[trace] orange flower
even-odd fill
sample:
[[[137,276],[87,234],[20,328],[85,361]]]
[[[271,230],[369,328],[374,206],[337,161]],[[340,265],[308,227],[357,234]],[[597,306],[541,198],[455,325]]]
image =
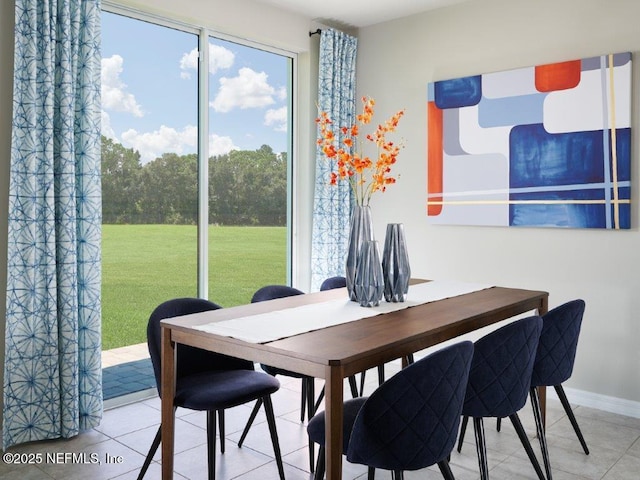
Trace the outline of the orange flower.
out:
[[[355,117],[357,121],[353,125],[340,127],[339,131],[342,135],[342,146],[338,147],[331,120],[326,112],[321,112],[316,120],[320,134],[317,142],[321,150],[327,158],[335,162],[336,171],[331,172],[330,181],[331,185],[337,185],[340,180],[348,180],[354,193],[357,203],[361,205],[367,205],[375,191],[386,191],[386,186],[396,182],[396,178],[391,176],[391,167],[396,161],[401,147],[386,139],[386,135],[395,131],[401,118],[404,114],[404,110],[399,111],[391,117],[383,124],[377,125],[374,133],[366,134],[365,140],[375,145],[378,151],[375,161],[363,154],[364,140],[357,141],[361,126],[370,124],[373,118],[375,101],[369,97],[362,97],[363,111]]]

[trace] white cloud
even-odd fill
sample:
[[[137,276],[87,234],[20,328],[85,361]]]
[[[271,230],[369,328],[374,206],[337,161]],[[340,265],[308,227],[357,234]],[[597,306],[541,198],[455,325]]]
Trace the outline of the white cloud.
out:
[[[265,113],[264,122],[265,126],[273,126],[275,131],[285,132],[287,131],[288,111],[286,106],[276,109],[270,109]]]
[[[127,92],[127,85],[119,78],[123,70],[123,58],[117,54],[107,58],[102,58],[101,87],[102,105],[103,109],[129,113],[137,117],[141,117],[144,115],[142,109],[132,93]]]
[[[122,133],[122,143],[125,147],[137,150],[141,156],[141,163],[145,164],[161,156],[165,153],[175,153],[179,155],[190,153],[194,153],[197,149],[197,126],[188,125],[180,131],[173,128],[162,125],[159,130],[145,133],[140,133],[133,129],[130,129]]]
[[[101,116],[101,134],[108,138],[109,138],[118,142],[115,132],[112,127],[109,114],[102,109]]]
[[[227,49],[217,45],[209,44],[209,74],[216,74],[219,70],[228,69],[233,65],[235,58],[234,53]],[[190,52],[183,54],[183,55],[180,61],[181,77],[185,79],[191,79],[191,70],[195,70],[197,73],[198,63],[198,49],[194,48]]]
[[[239,148],[233,144],[233,140],[227,136],[219,136],[215,134],[209,135],[209,156],[214,156],[226,154],[233,150],[239,150]]]
[[[122,144],[126,147],[139,151],[141,158],[141,163],[145,164],[160,157],[165,153],[174,153],[181,155],[197,152],[197,126],[188,125],[180,131],[173,128],[162,125],[159,130],[153,132],[141,133],[133,129],[128,130],[122,134]],[[233,150],[239,150],[230,137],[213,134],[209,136],[209,156],[226,154]]]
[[[215,98],[210,104],[216,112],[228,112],[237,107],[243,109],[260,107],[264,107],[275,103],[273,97],[276,93],[276,90],[268,84],[268,75],[264,72],[256,72],[248,67],[244,67],[239,70],[238,76],[232,78],[224,77],[219,80],[220,87]]]

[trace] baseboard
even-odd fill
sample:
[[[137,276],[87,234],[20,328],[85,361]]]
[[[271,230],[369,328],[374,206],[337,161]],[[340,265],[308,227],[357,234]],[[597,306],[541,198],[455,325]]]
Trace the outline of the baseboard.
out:
[[[640,402],[623,399],[565,387],[564,389],[570,403],[576,405],[592,408],[608,412],[636,418],[640,418]],[[547,388],[547,398],[559,400],[553,388]]]

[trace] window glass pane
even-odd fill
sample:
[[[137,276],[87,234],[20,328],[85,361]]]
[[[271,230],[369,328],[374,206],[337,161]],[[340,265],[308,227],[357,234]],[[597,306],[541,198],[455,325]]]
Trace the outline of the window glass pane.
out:
[[[170,298],[197,295],[197,114],[198,108],[197,35],[108,12],[102,12],[102,96],[103,252],[103,350],[146,341],[146,325],[150,312],[160,303]]]
[[[291,104],[290,79],[292,58],[270,52],[211,37],[209,43],[209,130],[209,224],[209,298],[226,306],[248,303],[254,291],[267,284],[287,284],[288,200],[289,123]]]

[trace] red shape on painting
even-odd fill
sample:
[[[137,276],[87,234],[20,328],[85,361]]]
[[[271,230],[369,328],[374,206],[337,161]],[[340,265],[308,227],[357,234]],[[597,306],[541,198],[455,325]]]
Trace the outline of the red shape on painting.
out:
[[[428,199],[427,216],[436,216],[440,214],[442,210],[442,203],[429,204],[429,201],[438,202],[442,202],[443,184],[443,111],[437,107],[434,102],[428,102],[428,160],[427,183]]]
[[[535,68],[535,85],[537,90],[541,92],[547,92],[570,89],[575,87],[580,83],[581,69],[581,60],[570,61],[550,64],[537,66]]]

